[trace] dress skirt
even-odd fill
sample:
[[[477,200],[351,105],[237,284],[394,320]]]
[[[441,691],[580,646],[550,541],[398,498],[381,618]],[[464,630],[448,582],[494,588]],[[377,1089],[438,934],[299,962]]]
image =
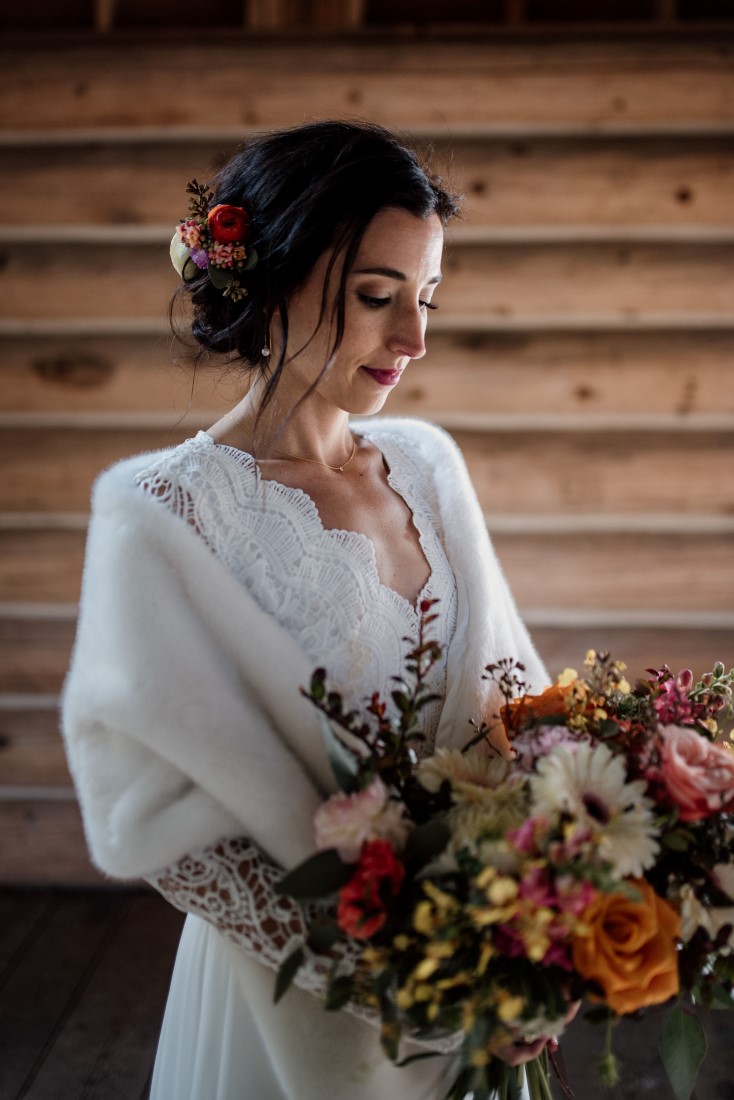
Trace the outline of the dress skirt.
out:
[[[188,914],[179,945],[155,1063],[150,1100],[442,1100],[457,1072],[456,1057],[443,1054],[399,1070],[386,1060],[379,1045],[378,1029],[344,1012],[327,1012],[314,996],[292,986],[277,1006],[273,1004],[275,973],[229,942],[215,927],[197,916]],[[414,1045],[406,1042],[401,1049],[401,1056],[419,1052]]]

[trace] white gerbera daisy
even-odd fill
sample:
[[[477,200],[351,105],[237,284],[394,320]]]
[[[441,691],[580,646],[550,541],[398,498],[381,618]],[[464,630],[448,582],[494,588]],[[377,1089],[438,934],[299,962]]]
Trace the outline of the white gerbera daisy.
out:
[[[659,848],[656,838],[658,831],[653,822],[652,801],[644,795],[646,784],[644,780],[627,781],[623,758],[613,754],[605,744],[592,745],[584,742],[571,746],[563,743],[537,762],[537,774],[530,778],[534,812],[544,814],[567,812],[594,837],[600,856],[611,864],[618,876],[640,876],[644,869],[652,865]]]

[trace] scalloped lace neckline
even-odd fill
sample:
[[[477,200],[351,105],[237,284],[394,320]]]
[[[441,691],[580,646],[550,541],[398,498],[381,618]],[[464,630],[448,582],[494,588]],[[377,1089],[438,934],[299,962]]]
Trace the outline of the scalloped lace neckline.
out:
[[[290,501],[308,512],[312,520],[324,538],[335,538],[350,544],[357,555],[369,568],[378,587],[409,611],[414,621],[418,621],[420,604],[428,595],[435,579],[435,568],[428,543],[427,533],[430,525],[419,516],[420,508],[416,502],[409,501],[398,483],[399,479],[395,473],[396,461],[385,453],[383,447],[377,445],[369,432],[361,428],[357,434],[375,445],[380,452],[387,471],[387,480],[390,487],[401,499],[410,512],[424,558],[429,570],[429,574],[414,603],[380,579],[377,563],[376,549],[372,539],[363,532],[343,528],[325,527],[317,505],[309,493],[299,487],[286,485],[276,479],[264,477],[256,459],[248,452],[230,445],[218,443],[204,430],[199,430],[193,439],[227,455],[254,475],[258,487],[275,493],[283,500]]]

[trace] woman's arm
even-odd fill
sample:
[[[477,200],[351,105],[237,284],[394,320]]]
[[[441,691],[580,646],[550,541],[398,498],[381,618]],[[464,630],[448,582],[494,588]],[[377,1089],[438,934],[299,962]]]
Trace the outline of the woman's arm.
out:
[[[222,840],[146,878],[169,902],[181,911],[194,913],[212,924],[250,956],[276,970],[292,951],[305,940],[307,924],[318,914],[315,906],[301,906],[289,897],[276,894],[275,887],[284,872],[245,836]],[[313,992],[323,992],[323,978],[330,968],[315,956],[310,969],[318,973]],[[301,980],[312,981],[317,975],[312,974]]]
[[[284,872],[246,837],[237,837],[223,840],[145,879],[176,908],[199,916],[211,923],[250,957],[276,971],[291,953],[305,942],[309,923],[324,913],[315,905],[300,905],[291,898],[275,893],[275,886]],[[294,985],[319,998],[325,997],[333,957],[307,952],[307,958],[294,979]],[[340,966],[341,974],[352,974],[362,949],[355,941],[349,941]],[[379,1014],[375,1010],[349,1003],[345,1008],[347,1012],[376,1027],[380,1026]],[[440,1053],[448,1053],[458,1049],[462,1039],[458,1037],[417,1044]]]

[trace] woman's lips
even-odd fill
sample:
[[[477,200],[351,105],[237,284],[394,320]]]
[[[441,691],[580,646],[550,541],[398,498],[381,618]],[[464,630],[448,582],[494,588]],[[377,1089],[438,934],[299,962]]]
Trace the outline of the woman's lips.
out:
[[[376,381],[380,384],[386,386],[393,386],[398,382],[402,373],[402,369],[388,370],[380,370],[363,367],[364,370]]]

